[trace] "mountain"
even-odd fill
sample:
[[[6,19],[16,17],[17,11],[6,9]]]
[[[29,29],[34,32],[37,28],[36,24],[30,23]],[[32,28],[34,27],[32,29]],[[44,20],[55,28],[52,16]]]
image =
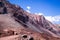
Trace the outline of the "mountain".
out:
[[[38,15],[29,13],[24,10],[24,9],[17,5],[12,4],[7,0],[0,0],[0,40],[60,40],[60,29],[57,28],[56,25],[52,24],[50,21],[46,20],[44,16],[42,15]]]

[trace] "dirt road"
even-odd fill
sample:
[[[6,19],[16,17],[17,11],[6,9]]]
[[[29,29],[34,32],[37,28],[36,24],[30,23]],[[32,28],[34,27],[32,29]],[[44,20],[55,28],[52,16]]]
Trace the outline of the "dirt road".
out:
[[[19,35],[11,35],[13,36],[9,36],[0,38],[0,40],[18,40]]]

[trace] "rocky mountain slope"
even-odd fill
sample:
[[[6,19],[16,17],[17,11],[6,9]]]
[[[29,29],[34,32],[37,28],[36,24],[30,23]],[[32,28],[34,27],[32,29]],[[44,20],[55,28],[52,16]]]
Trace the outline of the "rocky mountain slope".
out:
[[[60,40],[60,29],[59,29],[53,24],[49,21],[45,19],[43,15],[39,15],[31,14],[27,12],[20,7],[16,5],[12,4],[7,0],[0,0],[0,38],[1,36],[0,40],[4,40],[6,39],[4,37],[9,38],[9,36],[17,35],[16,36],[19,35],[16,40]],[[15,37],[14,39],[15,36],[14,37],[10,39],[9,40],[15,40]],[[7,39],[5,40],[7,40],[9,39]]]

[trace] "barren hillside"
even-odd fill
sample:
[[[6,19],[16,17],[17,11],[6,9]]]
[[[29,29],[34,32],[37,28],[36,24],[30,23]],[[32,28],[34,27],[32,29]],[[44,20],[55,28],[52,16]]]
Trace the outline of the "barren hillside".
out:
[[[44,16],[42,15],[31,14],[27,12],[22,8],[19,6],[12,4],[7,0],[0,0],[0,40],[60,40],[60,30],[55,26],[57,25],[52,24],[50,21],[46,20]]]

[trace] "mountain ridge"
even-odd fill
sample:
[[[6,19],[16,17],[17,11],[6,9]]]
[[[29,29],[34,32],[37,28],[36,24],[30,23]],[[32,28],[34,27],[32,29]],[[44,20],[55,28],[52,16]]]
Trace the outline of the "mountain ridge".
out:
[[[19,6],[12,4],[8,1],[7,0],[0,0],[0,33],[2,29],[2,32],[4,35],[1,36],[3,36],[6,35],[7,36],[7,34],[9,35],[13,35],[15,33],[15,36],[17,33],[18,35],[22,33],[22,34],[27,34],[27,35],[30,34],[29,36],[31,35],[34,38],[35,38],[34,35],[36,35],[38,38],[37,40],[39,40],[39,38],[42,39],[42,38],[44,38],[43,40],[45,40],[44,35],[45,35],[46,38],[48,38],[49,40],[53,40],[51,38],[54,38],[55,37],[56,40],[59,40],[60,39],[60,30],[58,30],[58,28],[56,28],[56,26],[53,24],[51,22],[45,19],[45,17],[43,15],[36,15],[34,14],[34,15],[33,14],[30,14],[24,10],[23,8],[19,7]],[[38,34],[42,36],[38,37]],[[40,38],[40,37],[43,36],[42,38]],[[5,31],[5,28],[7,31]],[[50,38],[48,38],[49,36]],[[4,32],[6,32],[4,33]],[[32,33],[34,33],[32,34]],[[7,32],[7,33],[6,33]],[[8,32],[9,32],[9,33]],[[10,32],[11,32],[11,33]],[[15,32],[16,32],[16,33]],[[9,34],[10,33],[10,34]],[[31,33],[31,34],[30,33]],[[21,35],[20,35],[21,36]],[[58,38],[59,38],[59,39]],[[26,39],[27,40],[27,39]],[[35,40],[36,40],[36,39]],[[46,40],[47,40],[47,39]]]

